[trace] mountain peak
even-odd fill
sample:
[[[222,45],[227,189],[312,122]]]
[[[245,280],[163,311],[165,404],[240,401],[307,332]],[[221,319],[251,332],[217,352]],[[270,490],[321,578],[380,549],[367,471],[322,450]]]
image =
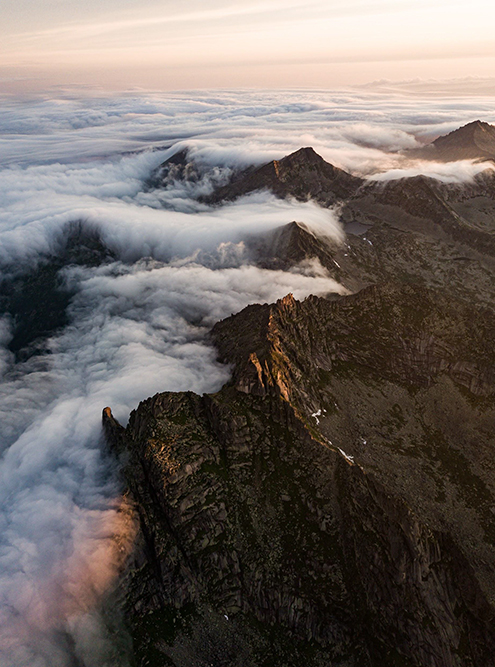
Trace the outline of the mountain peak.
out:
[[[281,160],[288,160],[292,158],[298,158],[303,160],[312,161],[324,162],[323,157],[318,154],[312,147],[303,147],[285,157]]]
[[[457,138],[471,137],[478,131],[486,131],[495,133],[495,127],[486,122],[482,121],[478,119],[462,126],[445,135],[439,137],[433,142],[434,144],[441,143],[450,138]]]
[[[492,127],[489,124],[479,119],[472,121],[458,128],[453,132],[460,132],[468,128],[488,127]]]
[[[467,159],[495,159],[495,126],[481,120],[477,119],[447,134],[436,139],[432,145],[434,152],[431,156],[438,159],[449,161]]]
[[[250,169],[240,173],[231,183],[216,190],[213,195],[204,199],[210,203],[225,200],[231,200],[257,190],[264,189],[270,189],[276,196],[283,197],[291,196],[301,201],[313,199],[324,205],[329,205],[347,198],[353,194],[362,184],[362,180],[327,162],[311,147],[304,147],[278,160],[274,160],[255,169]]]

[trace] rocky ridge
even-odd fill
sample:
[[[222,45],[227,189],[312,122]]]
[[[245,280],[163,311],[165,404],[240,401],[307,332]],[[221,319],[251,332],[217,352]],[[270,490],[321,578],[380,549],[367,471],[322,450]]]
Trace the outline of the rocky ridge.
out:
[[[234,365],[232,384],[213,396],[161,393],[141,404],[124,431],[107,412],[103,420],[110,438],[129,458],[125,475],[141,516],[142,542],[129,573],[127,604],[141,664],[166,665],[213,664],[292,665],[303,659],[310,665],[492,665],[495,531],[493,467],[490,460],[494,436],[474,456],[472,442],[482,435],[486,439],[495,418],[492,345],[495,330],[492,313],[487,312],[475,323],[463,304],[453,313],[441,296],[416,288],[374,287],[333,302],[313,296],[300,304],[289,296],[273,306],[252,306],[216,326],[212,333],[223,359]],[[291,641],[290,655],[284,655],[279,636]],[[216,636],[211,646],[204,637]]]
[[[478,119],[453,131],[447,135],[438,138],[430,144],[421,149],[408,152],[411,156],[440,161],[475,160],[495,160],[495,127]]]
[[[335,207],[347,233],[344,246],[328,244],[327,240],[311,238],[299,221],[299,232],[289,225],[278,232],[279,240],[290,239],[289,243],[273,243],[274,239],[255,239],[250,243],[255,263],[269,268],[286,265],[291,255],[317,256],[330,274],[351,290],[384,281],[407,280],[450,291],[453,296],[492,302],[494,295],[492,276],[495,268],[495,250],[493,212],[495,205],[495,172],[487,170],[477,175],[472,182],[453,184],[422,176],[385,181],[359,179],[328,163],[311,148],[304,148],[280,160],[233,175],[230,183],[215,187],[203,200],[210,203],[232,200],[259,189],[269,189],[279,197],[292,197],[302,200],[312,199],[324,206]],[[185,152],[178,159],[172,158],[158,169],[176,174],[176,161],[180,162],[182,177],[185,169],[194,169]],[[303,244],[306,251],[295,250]]]
[[[250,250],[260,266],[285,269],[315,258],[354,295],[297,301],[290,295],[273,305],[254,305],[214,326],[211,335],[221,360],[232,367],[232,381],[216,394],[200,396],[188,392],[158,394],[140,404],[124,430],[106,408],[102,417],[106,434],[123,463],[123,473],[142,528],[124,583],[126,617],[133,638],[137,665],[188,667],[208,665],[383,667],[489,667],[495,664],[495,473],[493,461],[495,422],[495,326],[493,301],[495,178],[485,171],[468,184],[452,185],[423,177],[367,183],[329,165],[311,149],[303,149],[283,159],[233,175],[231,182],[215,189],[207,201],[215,203],[267,187],[280,197],[310,198],[339,210],[347,235],[342,245],[317,236],[301,222],[293,222],[273,234],[250,241]],[[188,160],[186,153],[162,168],[162,178],[187,178]],[[477,125],[461,134],[479,137]]]
[[[299,200],[305,201],[311,199],[323,205],[330,205],[349,197],[362,185],[362,180],[327,162],[310,147],[305,147],[279,160],[274,160],[260,167],[246,170],[236,175],[230,183],[215,190],[211,195],[203,197],[203,201],[210,203],[217,203],[234,199],[260,189],[268,189],[279,197],[291,196]]]

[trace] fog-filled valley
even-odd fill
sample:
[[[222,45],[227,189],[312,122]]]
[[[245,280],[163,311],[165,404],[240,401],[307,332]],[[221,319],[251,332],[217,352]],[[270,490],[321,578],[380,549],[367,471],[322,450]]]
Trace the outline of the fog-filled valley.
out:
[[[0,664],[5,667],[115,667],[133,664],[119,605],[119,579],[138,529],[119,472],[121,464],[102,436],[101,411],[107,405],[123,426],[138,403],[159,392],[217,393],[231,377],[233,364],[220,357],[209,334],[214,325],[250,305],[273,303],[291,293],[300,302],[310,295],[330,297],[330,303],[375,281],[346,269],[352,231],[341,200],[326,207],[308,198],[280,198],[265,188],[218,203],[208,199],[215,189],[229,185],[233,176],[310,146],[326,161],[373,186],[423,175],[453,189],[491,178],[492,160],[430,161],[414,153],[435,139],[477,119],[495,121],[491,97],[433,97],[362,89],[332,92],[310,91],[249,92],[224,91],[171,94],[135,93],[110,97],[62,92],[56,97],[3,98],[0,120],[0,267],[1,271],[0,384]],[[283,229],[294,221],[311,238],[322,239],[339,254],[327,264],[319,257],[278,263],[269,255]],[[159,166],[183,151],[188,164],[171,166],[161,181]],[[372,252],[375,241],[368,240],[366,251]],[[362,228],[359,243],[366,246]]]

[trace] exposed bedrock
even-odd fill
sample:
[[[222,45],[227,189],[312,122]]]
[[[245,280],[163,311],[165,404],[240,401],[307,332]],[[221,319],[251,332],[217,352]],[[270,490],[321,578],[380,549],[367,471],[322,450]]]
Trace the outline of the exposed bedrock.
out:
[[[271,306],[252,306],[217,325],[211,333],[223,360],[233,365],[232,382],[215,395],[161,393],[141,403],[124,430],[106,410],[104,428],[124,464],[125,479],[140,519],[141,533],[125,578],[126,612],[139,665],[298,665],[464,667],[495,665],[495,496],[493,466],[495,420],[493,359],[494,323],[491,312],[452,302],[429,290],[408,286],[367,288],[356,295],[332,301],[311,297],[300,303],[288,297]]]

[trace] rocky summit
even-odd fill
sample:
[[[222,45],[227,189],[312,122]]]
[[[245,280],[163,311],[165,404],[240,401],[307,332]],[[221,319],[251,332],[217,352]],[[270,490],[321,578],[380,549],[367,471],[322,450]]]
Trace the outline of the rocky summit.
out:
[[[234,175],[230,183],[217,189],[210,195],[202,199],[208,203],[218,203],[228,200],[232,200],[260,189],[268,189],[276,195],[282,197],[291,196],[299,200],[306,201],[312,199],[323,205],[329,205],[345,199],[352,195],[362,183],[362,180],[327,162],[310,147],[305,147],[279,160],[274,160],[255,169],[251,168]]]
[[[103,413],[104,433],[123,466],[123,477],[141,529],[124,575],[121,593],[137,666],[214,667],[494,667],[495,663],[495,315],[493,310],[495,245],[495,190],[493,172],[484,172],[467,184],[447,184],[421,176],[385,182],[363,181],[330,165],[307,147],[279,161],[245,171],[212,192],[210,202],[221,202],[264,187],[279,196],[312,199],[325,206],[337,203],[346,234],[343,244],[316,236],[301,222],[292,222],[271,235],[253,241],[251,250],[259,266],[285,269],[314,258],[349,291],[347,296],[309,297],[300,303],[291,294],[273,304],[252,305],[215,325],[210,333],[220,361],[230,365],[232,378],[218,393],[200,396],[190,392],[157,394],[141,403],[123,428],[107,407]],[[477,143],[487,124],[480,123],[437,145],[443,150],[469,134]],[[160,173],[185,176],[188,156],[182,156]]]
[[[472,160],[495,160],[495,126],[488,123],[476,120],[446,135],[438,137],[435,141],[421,149],[409,154],[424,158],[441,161]]]

